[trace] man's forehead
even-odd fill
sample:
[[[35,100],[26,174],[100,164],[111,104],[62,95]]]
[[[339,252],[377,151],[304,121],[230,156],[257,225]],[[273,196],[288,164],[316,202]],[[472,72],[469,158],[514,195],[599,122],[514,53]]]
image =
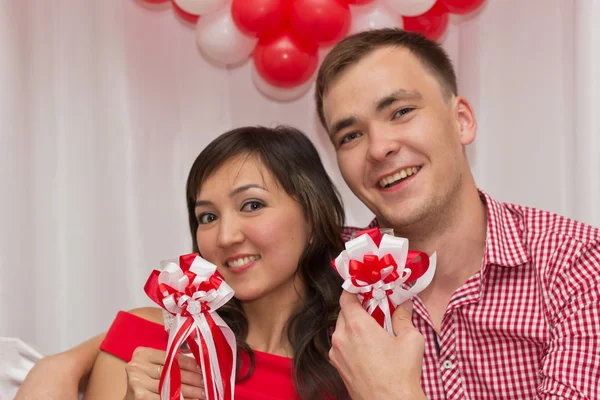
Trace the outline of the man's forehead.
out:
[[[369,111],[376,109],[382,98],[391,96],[395,92],[404,92],[407,97],[417,97],[422,96],[422,92],[417,89],[418,81],[433,79],[438,87],[438,81],[425,66],[407,48],[387,46],[369,53],[354,64],[350,65],[343,70],[332,80],[323,96],[323,114],[329,131],[334,119],[345,119],[366,111],[363,107],[369,107]]]

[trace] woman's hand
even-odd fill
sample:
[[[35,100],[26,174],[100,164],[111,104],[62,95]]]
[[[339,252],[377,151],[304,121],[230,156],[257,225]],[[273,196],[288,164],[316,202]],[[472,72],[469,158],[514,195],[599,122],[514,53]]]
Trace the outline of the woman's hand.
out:
[[[137,400],[141,399],[156,400],[160,400],[159,385],[160,378],[167,352],[150,348],[138,347],[133,353],[131,361],[127,364],[125,369],[127,374],[127,392],[124,400]],[[205,400],[204,385],[201,371],[194,358],[179,354],[178,360],[181,371],[181,375],[182,387],[181,392],[186,400],[191,399]]]

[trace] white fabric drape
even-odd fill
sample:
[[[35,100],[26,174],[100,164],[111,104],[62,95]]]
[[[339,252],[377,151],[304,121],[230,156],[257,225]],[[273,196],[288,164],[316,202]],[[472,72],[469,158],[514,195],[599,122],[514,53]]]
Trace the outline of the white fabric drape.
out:
[[[310,93],[295,102],[283,104],[265,99],[252,85],[250,64],[230,70],[209,65],[196,51],[194,30],[177,20],[170,8],[149,6],[135,0],[0,0],[0,336],[17,336],[46,353],[61,351],[107,328],[117,310],[149,305],[142,288],[149,272],[163,260],[189,252],[191,244],[187,228],[184,194],[185,177],[196,155],[211,140],[227,129],[248,124],[292,124],[309,134],[319,149],[327,168],[344,196],[349,223],[363,225],[372,217],[345,186],[339,174],[331,146],[319,126]],[[476,142],[468,151],[479,186],[498,199],[544,208],[600,227],[600,118],[596,110],[600,105],[600,29],[600,2],[595,0],[489,0],[479,13],[465,18],[453,18],[444,42],[459,71],[460,90],[473,104],[480,125]]]

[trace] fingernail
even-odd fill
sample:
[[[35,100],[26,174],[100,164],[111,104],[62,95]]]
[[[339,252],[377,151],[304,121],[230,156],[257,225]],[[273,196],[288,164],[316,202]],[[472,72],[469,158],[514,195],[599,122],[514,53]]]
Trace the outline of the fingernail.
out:
[[[403,308],[410,313],[412,313],[413,309],[413,305],[412,301],[409,300],[405,302],[402,305]]]

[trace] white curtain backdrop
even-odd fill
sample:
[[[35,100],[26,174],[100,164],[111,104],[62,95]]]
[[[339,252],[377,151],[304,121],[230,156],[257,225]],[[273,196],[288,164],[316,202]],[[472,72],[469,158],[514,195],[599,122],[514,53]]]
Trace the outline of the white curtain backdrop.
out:
[[[220,133],[240,125],[287,123],[306,131],[318,147],[327,168],[344,196],[349,224],[365,225],[372,217],[345,186],[339,174],[331,146],[319,126],[313,105],[312,91],[299,100],[284,105],[264,98],[252,85],[250,64],[230,70],[209,65],[196,50],[194,30],[176,19],[170,8],[148,6],[133,0],[0,0],[0,336],[17,336],[46,353],[58,352],[106,329],[118,310],[151,304],[143,292],[143,283],[160,261],[191,251],[185,211],[184,184],[189,167],[200,150]],[[542,208],[600,226],[600,88],[600,0],[489,0],[480,12],[466,18],[453,18],[444,41],[458,72],[461,93],[473,103],[479,123],[478,139],[468,152],[479,186],[499,199]]]

